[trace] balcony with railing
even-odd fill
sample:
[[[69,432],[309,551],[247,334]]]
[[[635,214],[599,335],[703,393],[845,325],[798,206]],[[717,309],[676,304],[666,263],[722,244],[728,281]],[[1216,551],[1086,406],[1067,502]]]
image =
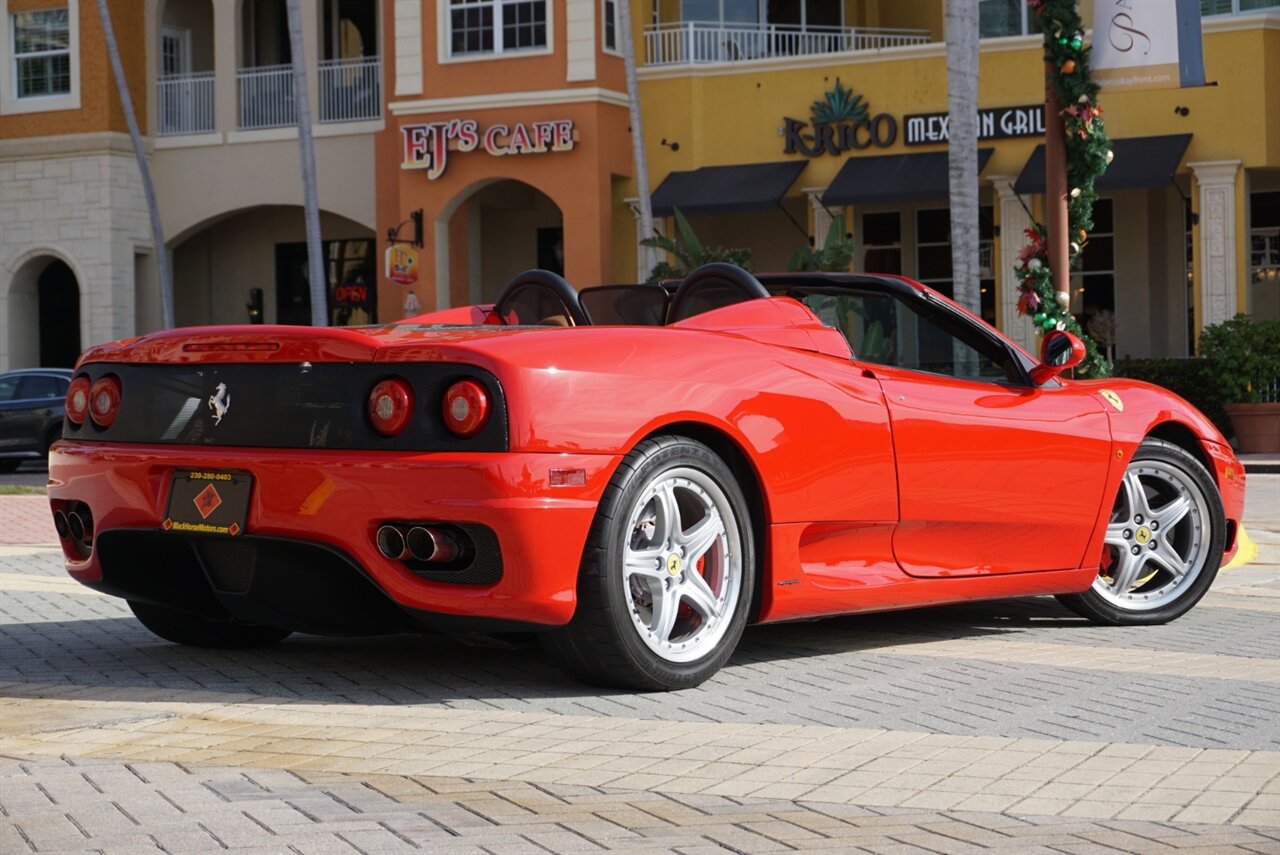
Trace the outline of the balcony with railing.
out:
[[[932,38],[929,30],[770,24],[739,24],[697,21],[682,21],[649,25],[645,31],[646,65],[653,66],[723,63],[786,57],[844,53],[928,43]]]
[[[293,70],[290,64],[273,65],[240,69],[237,73],[239,96],[239,128],[245,130],[253,130],[296,125]]]
[[[346,59],[321,60],[319,64],[320,122],[327,123],[377,120],[381,114],[380,57],[374,56]]]
[[[202,134],[212,133],[215,129],[215,90],[214,71],[164,75],[157,80],[158,135],[163,136]]]

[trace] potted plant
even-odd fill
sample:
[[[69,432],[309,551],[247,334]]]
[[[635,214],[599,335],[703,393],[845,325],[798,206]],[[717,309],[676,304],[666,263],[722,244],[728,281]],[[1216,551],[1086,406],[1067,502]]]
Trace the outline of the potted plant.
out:
[[[1255,321],[1242,313],[1230,320],[1204,328],[1200,338],[1201,355],[1210,360],[1241,453],[1280,453],[1280,320]]]

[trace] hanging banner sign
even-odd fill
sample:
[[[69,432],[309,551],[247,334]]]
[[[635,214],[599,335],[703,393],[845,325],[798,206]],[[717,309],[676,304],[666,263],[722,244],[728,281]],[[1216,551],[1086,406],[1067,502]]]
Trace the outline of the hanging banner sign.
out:
[[[577,134],[572,120],[556,120],[537,122],[508,124],[496,123],[482,129],[475,119],[451,119],[445,121],[402,126],[403,156],[402,169],[425,169],[429,180],[436,180],[445,173],[449,151],[471,152],[481,148],[491,156],[523,155],[570,151],[576,146]]]
[[[1045,135],[1044,104],[996,108],[978,110],[978,139],[982,140],[1037,136]],[[908,146],[928,144],[944,143],[949,141],[949,117],[947,112],[904,115],[903,122],[905,131],[904,144]]]
[[[1200,23],[1200,0],[1095,0],[1091,59],[1093,80],[1103,88],[1111,91],[1175,88],[1204,85],[1203,50]]]
[[[409,245],[393,245],[386,248],[384,259],[384,274],[387,279],[398,284],[407,286],[415,284],[418,280],[419,262],[418,251]]]

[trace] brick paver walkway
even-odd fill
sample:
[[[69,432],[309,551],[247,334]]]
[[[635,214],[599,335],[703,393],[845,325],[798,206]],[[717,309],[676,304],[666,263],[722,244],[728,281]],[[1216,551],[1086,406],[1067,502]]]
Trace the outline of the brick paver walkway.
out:
[[[1280,852],[1280,573],[1273,544],[1258,565],[1230,572],[1192,614],[1164,627],[1101,629],[1075,619],[1051,600],[1036,599],[749,629],[729,667],[698,690],[648,695],[593,690],[566,679],[530,644],[494,646],[431,635],[342,640],[295,636],[272,650],[239,652],[186,649],[157,641],[134,621],[121,601],[84,589],[65,576],[56,547],[0,545],[0,852],[478,853],[600,851],[706,853],[791,851],[874,852]],[[37,532],[48,516],[43,497],[0,497],[1,529]],[[13,526],[15,498],[33,509]]]

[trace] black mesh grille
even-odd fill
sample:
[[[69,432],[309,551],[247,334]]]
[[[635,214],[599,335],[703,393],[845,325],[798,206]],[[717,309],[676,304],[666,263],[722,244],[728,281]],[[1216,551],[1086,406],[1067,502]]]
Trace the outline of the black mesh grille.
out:
[[[241,541],[210,541],[196,541],[198,553],[207,570],[214,589],[226,593],[244,594],[248,592],[252,583],[258,552],[257,546],[251,542]]]

